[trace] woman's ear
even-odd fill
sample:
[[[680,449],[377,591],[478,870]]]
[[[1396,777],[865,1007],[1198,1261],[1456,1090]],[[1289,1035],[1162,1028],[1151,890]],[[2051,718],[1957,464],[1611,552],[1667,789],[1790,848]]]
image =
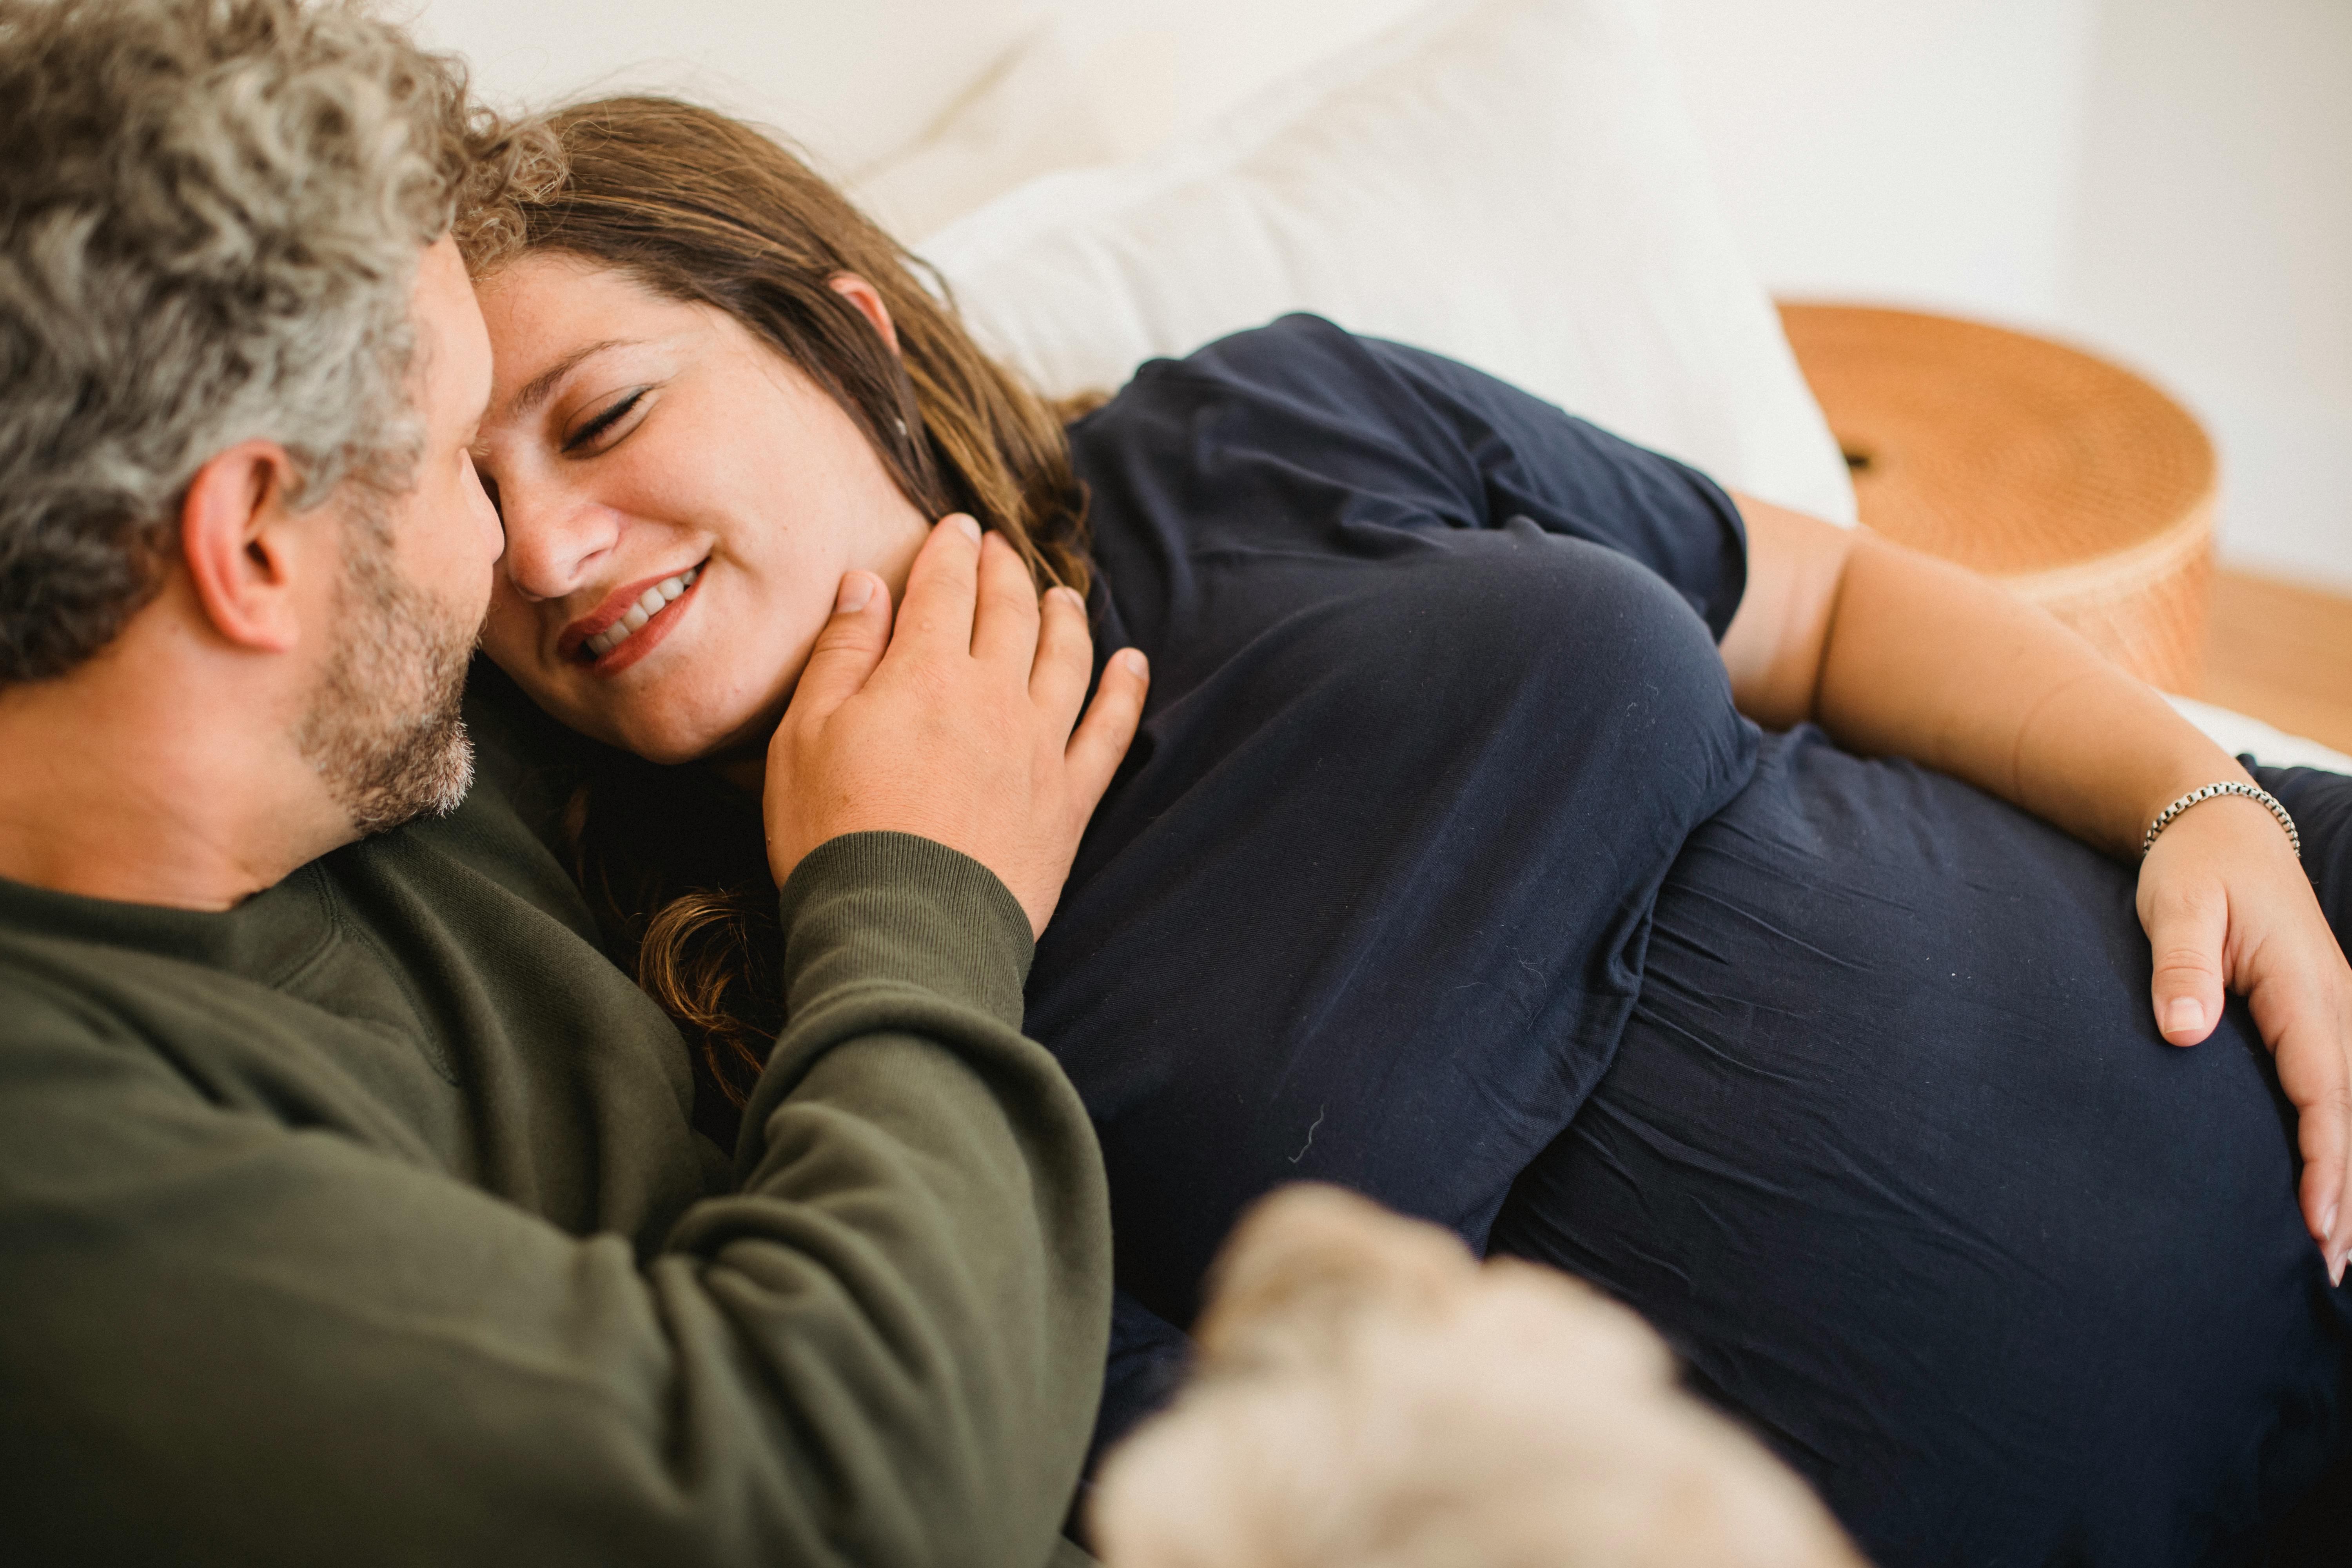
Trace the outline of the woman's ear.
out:
[[[870,282],[856,274],[845,271],[835,274],[826,281],[829,287],[852,302],[871,322],[895,355],[901,353],[894,324],[880,294]]]
[[[199,468],[181,510],[181,542],[194,595],[215,632],[231,644],[257,652],[287,652],[299,643],[301,618],[296,591],[299,567],[315,550],[317,529],[303,530],[284,503],[294,477],[291,458],[275,443],[253,439],[223,450]]]

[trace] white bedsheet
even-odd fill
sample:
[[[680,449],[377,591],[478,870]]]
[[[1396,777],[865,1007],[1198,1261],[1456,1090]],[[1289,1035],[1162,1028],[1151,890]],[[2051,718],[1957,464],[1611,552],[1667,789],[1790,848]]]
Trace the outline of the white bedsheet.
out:
[[[2252,753],[2261,763],[2275,766],[2308,766],[2352,774],[2352,757],[2308,738],[2290,734],[2252,717],[2228,709],[2181,697],[2168,697],[2174,707],[2220,744],[2235,754]]]

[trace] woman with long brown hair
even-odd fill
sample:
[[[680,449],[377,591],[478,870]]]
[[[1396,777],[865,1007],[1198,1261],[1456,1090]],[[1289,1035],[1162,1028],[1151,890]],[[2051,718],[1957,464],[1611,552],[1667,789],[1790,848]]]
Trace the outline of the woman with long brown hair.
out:
[[[534,141],[562,206],[510,202],[467,215],[462,234],[478,277],[526,254],[551,250],[730,318],[824,394],[813,416],[844,422],[876,460],[887,485],[927,522],[954,511],[972,516],[1016,551],[1040,586],[1087,587],[1083,494],[1071,468],[1062,415],[976,349],[949,310],[919,283],[905,252],[808,169],[744,126],[661,100],[626,100],[558,116]],[[659,763],[712,757],[754,766],[814,627],[776,626],[772,649],[740,648],[741,668],[761,668],[767,686],[748,704],[762,715],[717,742],[601,728],[593,703],[549,708],[584,732],[616,743],[576,796],[570,826],[583,882],[643,983],[700,1044],[707,1112],[721,1126],[755,1080],[778,1022],[767,967],[773,889],[744,873],[759,860],[750,824],[695,795],[716,787],[704,776],[630,765],[639,755]],[[564,145],[627,121],[628,182],[584,189]],[[892,562],[895,588],[921,533],[902,518]],[[832,285],[837,276],[865,280],[851,293]],[[864,310],[889,322],[887,342]]]
[[[977,351],[912,258],[776,142],[712,112],[657,100],[612,100],[554,115],[535,185],[462,225],[499,365],[478,458],[509,531],[485,649],[534,701],[584,737],[569,826],[583,878],[646,987],[704,1042],[714,1131],[782,1016],[754,799],[769,733],[842,582],[894,593],[930,525],[965,512],[988,528],[992,558],[1085,595],[1103,649],[1134,643],[1155,672],[1145,725],[1082,850],[1030,976],[1028,1022],[1087,1097],[1111,1173],[1122,1282],[1141,1322],[1188,1319],[1208,1257],[1242,1204],[1284,1179],[1318,1174],[1603,1283],[1665,1329],[1706,1391],[1763,1429],[1882,1562],[2194,1563],[2246,1548],[2342,1450],[2352,1030],[2352,781],[2308,772],[2251,774],[2053,624],[1961,573],[1742,496],[1444,359],[1298,316],[1152,366],[1073,426]]]

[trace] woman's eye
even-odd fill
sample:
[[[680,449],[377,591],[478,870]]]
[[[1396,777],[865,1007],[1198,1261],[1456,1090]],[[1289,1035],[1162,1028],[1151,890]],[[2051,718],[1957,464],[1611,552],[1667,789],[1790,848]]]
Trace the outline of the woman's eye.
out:
[[[561,449],[564,454],[574,454],[589,448],[612,431],[639,405],[651,388],[641,388],[627,395],[593,416],[566,438]]]

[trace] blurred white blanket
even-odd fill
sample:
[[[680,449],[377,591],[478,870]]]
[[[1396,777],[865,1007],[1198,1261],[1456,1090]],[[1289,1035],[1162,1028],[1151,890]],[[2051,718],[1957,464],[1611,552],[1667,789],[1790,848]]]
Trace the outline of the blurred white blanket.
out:
[[[2352,756],[2335,751],[2315,741],[2287,733],[2243,713],[2185,698],[2169,697],[2174,707],[2232,755],[2252,754],[2258,762],[2270,766],[2305,766],[2352,774]]]

